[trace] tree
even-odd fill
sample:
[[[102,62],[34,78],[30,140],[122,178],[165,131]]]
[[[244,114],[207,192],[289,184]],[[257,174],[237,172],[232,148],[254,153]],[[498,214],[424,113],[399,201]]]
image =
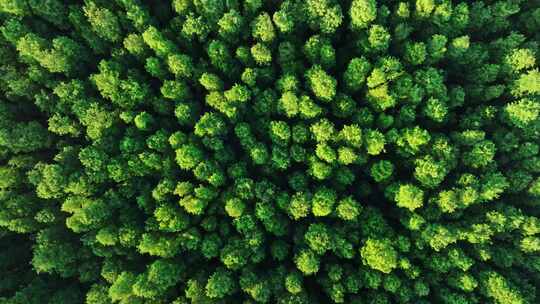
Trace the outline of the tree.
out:
[[[325,69],[329,69],[335,66],[336,62],[336,56],[334,47],[332,45],[330,40],[325,38],[320,35],[314,35],[309,38],[306,42],[303,48],[303,51],[305,55],[310,62],[315,65],[319,65]]]
[[[370,174],[372,177],[376,182],[380,182],[388,180],[392,175],[395,167],[394,166],[390,161],[385,160],[381,160],[371,166],[370,170]]]
[[[485,288],[483,292],[490,298],[494,299],[498,303],[524,303],[525,299],[520,295],[520,293],[512,289],[508,281],[501,275],[493,271],[486,271],[481,273],[481,285]]]
[[[0,5],[0,10],[5,13],[17,15],[21,16],[25,15],[29,13],[29,9],[28,4],[24,1],[2,1]]]
[[[241,14],[235,9],[231,9],[230,11],[226,13],[220,18],[218,22],[219,30],[219,34],[224,38],[230,40],[235,40],[239,36],[240,32],[243,27],[245,21]]]
[[[351,27],[356,30],[361,30],[367,28],[369,24],[375,20],[377,16],[377,8],[376,1],[370,0],[353,0],[351,6],[350,11],[351,23]]]
[[[221,298],[232,293],[234,289],[234,282],[230,272],[224,269],[220,269],[215,272],[210,276],[208,280],[205,288],[207,296],[211,298]]]
[[[84,52],[82,46],[68,37],[62,36],[55,38],[50,42],[39,36],[33,33],[29,33],[17,41],[16,47],[21,57],[38,62],[41,66],[53,73],[62,73],[69,74],[77,69],[76,62],[76,56],[80,60],[85,58]]]
[[[419,43],[409,43],[405,45],[405,53],[404,57],[409,63],[414,65],[418,65],[422,64],[425,60],[427,55],[427,52],[425,44],[421,42],[417,42]]]
[[[337,81],[327,74],[321,67],[316,65],[309,69],[306,74],[307,81],[310,87],[312,92],[316,97],[322,101],[326,102],[330,102],[335,97]]]
[[[358,58],[353,58],[349,63],[345,72],[343,76],[347,88],[353,92],[355,92],[361,89],[371,68],[370,62],[364,57]]]
[[[336,202],[337,198],[336,192],[328,188],[323,187],[317,190],[314,194],[312,200],[312,211],[314,215],[320,217],[329,215],[333,211],[333,207]]]
[[[443,162],[439,161],[435,161],[431,156],[426,156],[416,160],[416,165],[414,173],[415,178],[424,186],[429,188],[433,188],[440,184],[444,179],[447,173],[447,165]]]
[[[512,125],[514,125],[519,128],[524,128],[536,120],[540,113],[540,106],[538,103],[528,99],[521,99],[517,101],[507,104],[504,109],[507,116]]]
[[[99,69],[100,73],[92,75],[91,79],[100,92],[103,97],[110,100],[115,104],[126,109],[130,109],[143,102],[149,93],[149,89],[148,85],[140,84],[135,78],[128,76],[127,80],[121,79],[122,69],[118,62],[102,60],[99,65]]]
[[[380,271],[384,273],[389,273],[398,266],[397,253],[388,239],[373,239],[369,238],[365,243],[360,250],[361,257],[363,263],[373,269]]]
[[[325,225],[318,223],[310,224],[307,231],[304,236],[307,243],[311,250],[320,255],[324,254],[328,250],[331,248],[331,237],[329,232]]]
[[[397,203],[398,207],[406,208],[411,211],[413,211],[418,208],[422,207],[423,203],[424,196],[424,192],[416,186],[409,184],[400,185],[396,193],[394,198]]]
[[[84,12],[95,33],[102,38],[114,42],[120,40],[122,33],[121,27],[117,17],[111,11],[106,8],[101,8],[97,6],[95,2],[88,2],[84,7]]]
[[[329,141],[335,133],[335,129],[333,123],[328,120],[329,119],[324,118],[312,124],[310,128],[312,134],[314,138],[317,142],[322,142]]]
[[[192,59],[188,56],[184,54],[170,54],[167,58],[167,63],[171,72],[176,76],[186,78],[190,78],[192,74],[194,69]]]
[[[252,28],[252,36],[256,39],[262,42],[266,43],[270,43],[275,37],[275,32],[271,17],[268,13],[264,12],[255,18],[251,26]]]
[[[252,46],[250,50],[253,58],[258,65],[263,66],[270,65],[272,60],[272,53],[270,49],[264,44],[259,42]]]
[[[365,141],[366,145],[367,153],[371,155],[377,155],[383,152],[385,144],[386,144],[384,136],[382,133],[376,130],[367,130],[365,137]]]
[[[142,33],[142,37],[145,43],[160,57],[164,57],[175,52],[176,48],[174,44],[170,41],[165,38],[162,33],[159,32],[159,30],[152,26],[150,26]]]
[[[346,221],[353,221],[357,220],[358,217],[361,212],[362,208],[362,207],[359,202],[358,202],[351,196],[349,196],[339,201],[336,210],[338,217]]]
[[[336,1],[328,0],[307,0],[304,5],[307,12],[307,18],[309,23],[311,27],[319,29],[323,33],[330,34],[336,31],[343,21],[343,14],[340,5]]]
[[[115,281],[113,285],[110,287],[108,292],[109,296],[113,301],[117,301],[127,299],[129,299],[132,294],[131,288],[135,282],[136,278],[135,274],[128,272],[122,272]]]
[[[319,270],[319,258],[311,250],[307,249],[303,249],[295,258],[295,262],[297,267],[303,274],[308,276],[317,273]]]

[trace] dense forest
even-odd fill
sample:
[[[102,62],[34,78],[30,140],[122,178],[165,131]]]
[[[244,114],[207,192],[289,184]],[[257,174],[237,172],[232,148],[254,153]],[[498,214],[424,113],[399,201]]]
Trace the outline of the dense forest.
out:
[[[400,303],[423,304],[540,304],[540,0],[457,1],[453,0],[146,0],[0,0],[0,304],[235,304],[275,303],[280,304],[383,304]]]

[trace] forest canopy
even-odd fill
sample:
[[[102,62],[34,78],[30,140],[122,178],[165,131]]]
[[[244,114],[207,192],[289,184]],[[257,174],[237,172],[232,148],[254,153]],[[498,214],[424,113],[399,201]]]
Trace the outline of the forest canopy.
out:
[[[318,304],[331,303],[366,304],[410,303],[415,304],[534,304],[540,301],[540,2],[533,0],[403,0],[183,0],[161,1],[125,0],[0,0],[0,304],[214,304],[237,303]]]

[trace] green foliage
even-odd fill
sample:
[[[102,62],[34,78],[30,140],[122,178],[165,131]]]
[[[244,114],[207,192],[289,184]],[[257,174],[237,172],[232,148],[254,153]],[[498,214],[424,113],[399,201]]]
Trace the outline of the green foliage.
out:
[[[121,39],[122,32],[118,18],[111,11],[106,8],[101,8],[93,2],[88,2],[83,9],[86,16],[94,32],[103,39],[115,42]]]
[[[504,277],[494,271],[487,272],[480,273],[481,282],[484,289],[483,291],[488,297],[492,299],[497,303],[525,303],[526,300],[523,297],[519,292],[513,289]]]
[[[420,189],[413,185],[407,184],[405,185],[400,185],[396,192],[395,196],[395,200],[398,206],[404,208],[408,209],[412,211],[418,208],[422,207],[424,198],[424,192]]]
[[[373,269],[380,271],[384,273],[389,273],[398,266],[398,262],[397,253],[388,239],[373,239],[369,238],[361,248],[360,253],[363,263]]]
[[[314,193],[312,201],[312,211],[314,216],[320,217],[329,215],[333,211],[333,207],[337,200],[337,196],[335,192],[331,189],[325,187],[319,189]]]
[[[354,92],[360,90],[365,82],[368,73],[371,68],[371,64],[367,60],[366,58],[362,57],[360,58],[353,58],[349,63],[344,73],[343,78],[344,82],[348,89]]]
[[[330,34],[336,31],[338,27],[342,24],[343,20],[343,13],[340,4],[333,0],[307,0],[304,4],[304,9],[306,12],[306,16],[303,18],[306,18],[310,27],[318,29],[323,33]]]
[[[507,104],[504,109],[505,112],[508,116],[509,121],[514,125],[519,128],[525,128],[529,125],[537,120],[540,114],[540,103],[533,101],[529,99],[520,99],[520,100]]]
[[[540,82],[539,57],[540,7],[537,1],[511,0],[486,1],[417,0],[413,1],[363,0],[226,0],[118,1],[0,0],[0,303],[176,304],[439,303],[539,303],[540,289]]]
[[[305,237],[306,242],[310,248],[312,250],[318,254],[322,255],[328,250],[330,249],[331,245],[331,239],[330,234],[328,230],[324,224],[318,224],[316,223],[309,226],[307,231]]]
[[[322,101],[326,102],[330,102],[334,97],[336,93],[336,80],[330,76],[319,66],[312,66],[306,73],[307,82],[312,92],[316,97]]]
[[[269,65],[272,61],[272,53],[270,49],[264,44],[259,42],[252,46],[250,50],[251,51],[251,55],[255,61],[258,65],[263,66]]]
[[[366,133],[365,138],[365,142],[367,153],[371,155],[376,155],[380,154],[384,151],[384,147],[386,143],[385,141],[385,137],[384,136],[380,131],[376,130],[369,129]]]
[[[308,249],[302,249],[299,253],[295,258],[295,262],[296,266],[304,275],[309,276],[314,274],[318,272],[320,265],[320,261],[316,254],[312,251]]]
[[[356,201],[355,201],[353,197],[349,196],[339,201],[337,206],[336,209],[337,216],[343,220],[348,221],[355,221],[358,217],[362,209],[362,206]]]
[[[373,179],[377,182],[382,182],[387,180],[392,176],[394,169],[394,165],[389,161],[385,160],[381,160],[372,165],[370,169],[370,174]]]
[[[235,283],[232,277],[230,272],[222,269],[220,269],[215,272],[209,277],[205,287],[206,295],[211,298],[222,298],[230,294],[234,291],[234,287]]]
[[[256,39],[267,43],[272,41],[275,37],[275,33],[273,25],[271,18],[268,13],[264,12],[254,19],[252,25],[252,36]]]
[[[351,27],[355,30],[360,30],[364,29],[369,26],[369,24],[375,20],[377,16],[377,2],[373,0],[353,0],[350,10],[351,23]]]

